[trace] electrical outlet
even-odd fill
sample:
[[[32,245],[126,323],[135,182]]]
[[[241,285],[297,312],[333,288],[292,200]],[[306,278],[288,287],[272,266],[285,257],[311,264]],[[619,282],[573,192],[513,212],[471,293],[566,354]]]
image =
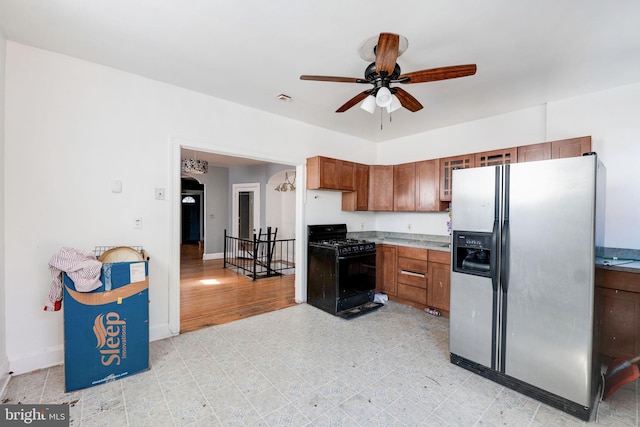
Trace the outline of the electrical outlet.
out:
[[[142,229],[142,218],[135,218],[134,221],[134,229]]]
[[[163,188],[156,187],[155,190],[155,199],[160,200],[164,200],[165,198],[165,189]]]
[[[361,223],[361,224],[360,228],[362,232],[364,229],[364,223]]]
[[[410,224],[407,224],[407,230],[410,231],[412,230],[412,224],[408,223]]]

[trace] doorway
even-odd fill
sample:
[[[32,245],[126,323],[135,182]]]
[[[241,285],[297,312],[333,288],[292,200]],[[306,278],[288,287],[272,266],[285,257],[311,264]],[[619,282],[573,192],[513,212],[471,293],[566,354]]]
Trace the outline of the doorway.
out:
[[[238,217],[239,228],[238,235],[239,238],[249,239],[253,233],[254,229],[253,214],[253,192],[247,191],[241,191],[238,195],[239,212]]]
[[[181,178],[181,185],[180,199],[181,211],[181,244],[200,244],[204,239],[204,185],[192,178]]]
[[[212,277],[209,264],[222,264],[222,253],[204,257],[201,250],[193,254],[196,262],[191,266],[184,265],[181,269],[181,199],[176,198],[172,208],[173,223],[172,232],[171,265],[169,269],[169,317],[168,328],[171,334],[178,335],[181,329],[181,279],[190,272],[195,272],[202,277],[192,279],[201,287],[208,286],[203,295],[212,296],[221,295],[228,300],[230,295],[223,294],[225,290],[220,285],[220,278]],[[210,185],[212,168],[228,168],[266,165],[266,172],[270,171],[269,163],[275,165],[276,171],[281,164],[293,165],[300,180],[304,182],[304,165],[299,165],[297,159],[270,158],[255,159],[249,152],[238,152],[230,153],[224,149],[214,152],[210,146],[205,150],[200,147],[194,147],[192,142],[177,138],[172,138],[172,162],[174,170],[172,181],[172,190],[179,194],[181,178],[185,177],[180,168],[181,159],[190,152],[198,149],[199,157],[209,162],[209,174],[203,177],[205,185]],[[289,281],[287,292],[293,291],[293,303],[306,301],[306,293],[303,286],[306,273],[306,255],[303,225],[302,221],[292,221],[294,230],[291,237],[303,236],[294,243],[295,274],[287,277]],[[271,216],[261,210],[269,209],[264,199],[272,192],[276,193],[272,187],[276,184],[262,182],[263,192],[257,183],[237,184],[237,194],[241,191],[253,191],[253,210],[251,231],[261,223],[261,216]],[[239,223],[239,200],[231,185],[227,194],[226,204],[228,211],[226,222],[234,235],[238,235]],[[210,191],[207,195],[202,197],[201,203],[206,214],[202,217],[205,224],[205,240],[209,239],[210,222],[214,219],[214,213],[209,204]],[[295,206],[290,206],[296,212],[289,215],[300,220],[304,215],[304,206],[302,192],[295,192],[291,195],[295,200]],[[273,293],[269,291],[264,295],[270,298],[269,303],[260,302],[261,309],[275,309],[272,305]],[[235,315],[245,313],[249,304],[245,302],[243,306],[232,310]],[[206,306],[200,294],[194,301],[199,306]],[[246,292],[253,292],[257,289],[255,283],[247,288]],[[242,291],[238,285],[230,287],[235,291]],[[207,312],[213,311],[208,307]],[[218,213],[214,220],[218,220]]]
[[[260,190],[260,183],[244,183],[240,184],[232,184],[233,201],[232,210],[232,236],[247,239],[252,239],[257,230],[260,226],[261,195]]]
[[[199,194],[189,195],[184,195],[183,193],[181,202],[182,204],[182,244],[191,244],[200,242],[201,230],[200,222],[201,220],[200,210],[201,212],[201,198]]]

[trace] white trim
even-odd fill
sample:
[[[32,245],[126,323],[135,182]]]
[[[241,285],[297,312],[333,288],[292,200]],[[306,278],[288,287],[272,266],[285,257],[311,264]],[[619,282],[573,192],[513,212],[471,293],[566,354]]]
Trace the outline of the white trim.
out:
[[[163,323],[163,324],[152,326],[150,326],[149,331],[149,341],[151,342],[164,339],[178,334],[173,333],[170,328],[168,323]]]
[[[0,399],[4,396],[8,385],[11,378],[9,366],[9,362],[6,358],[0,366]]]
[[[239,237],[238,223],[239,215],[239,196],[240,192],[254,192],[253,201],[253,227],[254,235],[260,227],[261,221],[260,215],[261,203],[261,188],[260,183],[241,183],[239,184],[232,184],[232,237]],[[248,238],[252,238],[251,234]]]
[[[180,178],[181,148],[192,149],[202,151],[260,160],[273,163],[296,166],[296,182],[302,183],[306,182],[306,165],[295,159],[288,159],[279,154],[277,158],[270,154],[262,153],[253,150],[231,149],[211,144],[211,140],[169,136],[169,147],[171,151],[171,162],[170,166],[173,194],[181,194]],[[169,328],[172,335],[179,334],[180,326],[180,200],[177,196],[170,199],[172,203],[171,240],[169,251],[170,255],[168,270],[169,274],[168,316],[169,320]],[[306,302],[306,247],[307,243],[305,210],[306,194],[306,189],[301,185],[296,193],[296,239],[295,248],[296,254],[295,295],[296,303]]]
[[[181,234],[181,204],[180,197],[168,197],[172,204],[172,223],[170,235],[169,258],[168,273],[169,271],[168,296],[168,328],[172,336],[180,334],[180,256]],[[170,167],[172,184],[171,186],[172,192],[169,194],[176,195],[181,194],[181,146],[170,137],[171,161]]]
[[[10,370],[13,371],[13,375],[18,375],[49,367],[63,364],[64,360],[64,349],[63,344],[45,349],[42,352],[20,355],[10,362]]]
[[[204,260],[223,259],[224,257],[224,252],[220,252],[218,253],[213,253],[209,254],[205,253],[202,258]]]

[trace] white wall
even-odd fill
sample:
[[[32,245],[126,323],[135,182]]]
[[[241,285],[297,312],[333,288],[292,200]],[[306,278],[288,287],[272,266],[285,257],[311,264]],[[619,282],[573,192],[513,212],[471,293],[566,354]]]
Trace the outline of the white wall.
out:
[[[20,325],[6,330],[6,352],[11,370],[20,373],[62,362],[62,314],[42,312],[49,285],[48,260],[62,245],[91,250],[96,245],[142,245],[150,252],[150,326],[152,340],[178,332],[170,330],[171,305],[177,303],[170,290],[176,288],[179,251],[171,246],[178,210],[172,203],[179,190],[179,156],[176,141],[190,148],[301,166],[308,156],[322,155],[366,163],[398,163],[589,134],[594,136],[594,146],[609,169],[606,246],[639,248],[639,231],[633,218],[640,202],[633,192],[638,186],[640,177],[632,172],[631,160],[639,158],[636,141],[640,128],[632,119],[639,116],[640,86],[636,85],[541,106],[384,143],[374,144],[84,61],[8,42],[6,53],[4,172],[4,258],[0,264],[5,270],[0,282],[5,292],[5,324]],[[446,214],[378,214],[371,212],[341,212],[341,193],[322,191],[301,191],[295,207],[302,220],[295,229],[306,231],[306,224],[345,222],[351,231],[362,230],[406,231],[407,224],[412,223],[412,232],[446,234]],[[123,181],[123,193],[115,194],[110,191],[111,180]],[[154,200],[154,187],[167,188],[166,200]],[[304,298],[304,279],[296,278],[296,298]],[[135,217],[143,217],[143,230],[132,229]],[[304,168],[297,167],[298,183],[304,182]],[[0,364],[5,341],[0,339]]]
[[[288,239],[295,238],[295,191],[289,191],[284,192],[276,191],[275,188],[284,182],[286,177],[288,181],[301,185],[295,181],[296,174],[295,169],[286,169],[270,176],[265,186],[265,199],[266,203],[265,210],[265,224],[273,229],[278,228],[277,239]],[[298,187],[296,191],[304,191],[304,187]]]
[[[607,179],[605,225],[605,247],[640,249],[640,228],[639,224],[640,200],[640,177],[638,160],[640,160],[640,83],[551,103],[548,110],[548,136],[552,140],[584,135],[592,135],[592,148],[607,167]]]
[[[6,41],[3,33],[0,30],[0,150],[2,161],[0,161],[0,302],[0,334],[0,397],[2,396],[9,378],[9,362],[7,357],[6,342],[6,327],[8,323],[5,314],[5,303],[6,299],[5,294],[5,216],[4,212],[5,198],[5,157],[4,119],[5,91],[5,77]]]
[[[607,179],[605,241],[605,247],[640,249],[640,228],[638,224],[640,176],[637,161],[640,157],[640,83],[632,85],[554,102],[536,107],[433,131],[379,144],[377,156],[388,164],[408,162],[418,159],[436,158],[588,135],[592,135],[592,148],[607,167]],[[414,233],[446,234],[446,214],[415,214],[379,214],[376,219],[376,229],[386,231],[407,232],[407,226],[410,222]]]
[[[150,332],[153,340],[178,332],[170,329],[170,305],[175,303],[169,289],[177,286],[175,266],[179,265],[179,252],[172,248],[172,236],[177,208],[172,204],[179,181],[175,141],[188,141],[189,148],[267,159],[280,158],[285,163],[302,165],[307,157],[319,154],[371,163],[376,155],[372,143],[318,128],[91,63],[14,43],[8,41],[6,65],[5,200],[5,283],[7,324],[21,326],[7,329],[6,349],[11,369],[18,373],[59,363],[63,360],[62,314],[42,311],[49,285],[48,260],[62,245],[91,250],[95,245],[142,245],[150,252]],[[111,180],[122,180],[122,194],[110,193]],[[166,200],[155,200],[154,187],[167,188]],[[134,231],[132,220],[142,216],[144,228]],[[340,221],[340,211],[333,214],[333,221]]]
[[[377,149],[378,164],[396,164],[451,156],[535,143],[545,141],[545,128],[544,124],[545,110],[543,105],[471,122],[461,124],[378,144]],[[379,213],[375,219],[375,228],[380,231],[405,232],[446,236],[448,232],[447,227],[448,213]]]

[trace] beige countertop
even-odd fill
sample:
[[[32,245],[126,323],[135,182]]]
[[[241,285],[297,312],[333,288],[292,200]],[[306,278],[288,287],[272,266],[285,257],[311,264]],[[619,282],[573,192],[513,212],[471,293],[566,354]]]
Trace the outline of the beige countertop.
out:
[[[430,250],[434,250],[450,252],[450,243],[430,240],[405,239],[399,238],[375,238],[371,240],[378,244],[387,244],[391,245],[413,247],[426,249]]]
[[[596,266],[597,268],[635,273],[640,273],[640,261],[634,260],[619,259],[601,258],[596,258]]]
[[[451,237],[447,236],[424,234],[377,231],[362,231],[360,232],[353,232],[347,233],[347,237],[363,239],[375,242],[377,244],[385,244],[411,247],[450,252],[450,245]]]

